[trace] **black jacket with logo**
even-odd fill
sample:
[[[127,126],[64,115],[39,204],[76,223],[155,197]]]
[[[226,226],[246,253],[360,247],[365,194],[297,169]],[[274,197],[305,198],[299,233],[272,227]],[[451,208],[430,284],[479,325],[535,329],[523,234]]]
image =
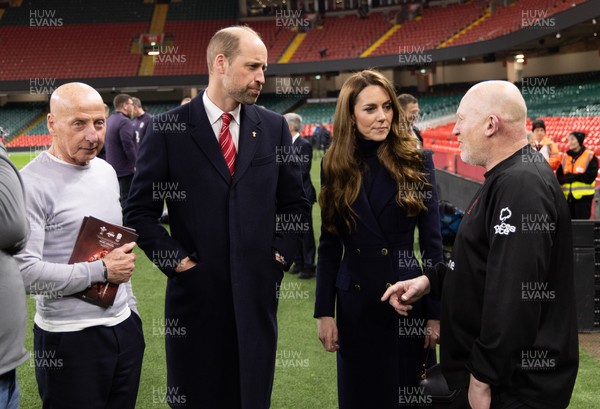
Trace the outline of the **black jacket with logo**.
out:
[[[460,225],[451,259],[444,274],[440,269],[428,272],[434,295],[442,284],[441,361],[444,374],[451,389],[468,388],[470,374],[498,390],[507,391],[536,409],[567,408],[578,370],[578,346],[573,269],[572,234],[568,207],[556,178],[543,157],[526,146],[485,173],[484,183],[471,202]]]

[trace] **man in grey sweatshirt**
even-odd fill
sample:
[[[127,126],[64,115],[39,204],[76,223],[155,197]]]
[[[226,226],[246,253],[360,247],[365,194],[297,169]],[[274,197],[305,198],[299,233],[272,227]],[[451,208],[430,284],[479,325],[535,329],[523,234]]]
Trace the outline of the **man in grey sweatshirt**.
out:
[[[138,390],[144,346],[143,333],[130,280],[134,266],[133,242],[114,249],[101,260],[68,264],[84,216],[93,216],[111,224],[122,225],[122,215],[119,200],[119,187],[115,171],[108,163],[95,157],[103,145],[106,129],[106,121],[103,101],[97,91],[84,83],[68,83],[57,88],[50,98],[50,112],[47,118],[48,129],[53,138],[50,148],[38,156],[21,171],[26,191],[26,208],[31,230],[26,249],[18,254],[19,265],[27,291],[37,298],[34,331],[34,345],[36,377],[43,408],[77,408],[96,407],[122,409],[134,409]],[[113,305],[107,308],[99,307],[72,296],[93,284],[107,282],[120,285]]]
[[[4,146],[0,142],[0,224],[1,228],[0,241],[0,390],[0,408],[13,409],[19,409],[20,392],[16,374],[16,368],[28,359],[27,352],[24,347],[26,334],[27,318],[26,296],[23,282],[16,262],[12,256],[25,247],[28,231],[28,227],[24,207],[25,200],[23,186],[17,170],[9,160]]]

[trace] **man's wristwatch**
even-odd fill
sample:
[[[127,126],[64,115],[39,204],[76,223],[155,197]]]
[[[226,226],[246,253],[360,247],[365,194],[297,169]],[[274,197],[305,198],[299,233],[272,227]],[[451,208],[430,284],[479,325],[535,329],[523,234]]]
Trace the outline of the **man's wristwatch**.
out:
[[[104,281],[107,282],[108,280],[108,272],[107,267],[104,261],[102,259],[103,273]]]

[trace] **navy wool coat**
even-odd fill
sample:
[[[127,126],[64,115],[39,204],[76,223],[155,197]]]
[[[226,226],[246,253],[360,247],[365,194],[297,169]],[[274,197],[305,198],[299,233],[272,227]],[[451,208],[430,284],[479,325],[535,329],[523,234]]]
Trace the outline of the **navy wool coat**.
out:
[[[305,216],[309,208],[304,192],[299,168],[295,161],[287,161],[278,153],[291,148],[291,136],[283,116],[257,106],[242,105],[239,144],[234,176],[230,174],[199,95],[187,104],[155,117],[141,146],[136,172],[126,206],[125,222],[139,233],[139,245],[160,270],[168,276],[165,300],[164,336],[166,340],[167,380],[166,399],[173,407],[265,409],[269,407],[273,378],[277,337],[277,292],[284,273],[274,258],[275,249],[287,259],[293,261],[300,236],[294,232],[276,231],[276,215],[289,214]],[[177,263],[187,255],[197,261],[197,266],[180,273],[173,272]],[[163,199],[167,204],[170,222],[170,234],[157,222],[163,210]]]
[[[439,302],[425,297],[415,304],[408,317],[399,316],[387,302],[383,303],[379,300],[390,284],[422,275],[422,267],[417,259],[421,257],[424,268],[443,261],[438,202],[435,186],[434,169],[430,151],[424,151],[426,172],[430,186],[420,191],[427,209],[415,217],[408,217],[403,209],[396,204],[395,195],[399,187],[383,168],[375,176],[369,198],[363,184],[353,209],[358,216],[356,227],[348,234],[335,235],[322,229],[318,253],[315,317],[336,316],[340,349],[337,353],[339,408],[344,409],[387,408],[410,407],[425,403],[417,388],[418,376],[426,357],[423,346],[426,320],[439,318]],[[416,227],[419,231],[419,251],[413,250]],[[435,352],[431,352],[430,363],[435,357]]]

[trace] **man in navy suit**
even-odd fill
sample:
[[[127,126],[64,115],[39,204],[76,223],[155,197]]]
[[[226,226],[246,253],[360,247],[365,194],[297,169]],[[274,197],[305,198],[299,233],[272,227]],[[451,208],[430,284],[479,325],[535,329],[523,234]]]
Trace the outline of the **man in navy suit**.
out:
[[[301,137],[300,132],[302,128],[302,117],[295,113],[285,113],[285,117],[292,135],[293,147],[293,151],[297,156],[302,172],[302,177],[305,193],[311,205],[316,202],[316,191],[311,181],[310,174],[312,159],[312,146],[309,141]],[[289,271],[293,274],[299,274],[298,277],[302,279],[308,279],[315,276],[315,244],[313,227],[312,222],[312,214],[309,214],[307,219],[306,228],[302,233],[302,239],[299,251],[294,262],[294,267]]]
[[[135,169],[135,165],[137,154],[137,145],[135,139],[135,132],[134,125],[131,119],[133,112],[133,104],[131,96],[127,94],[119,94],[114,98],[113,103],[115,110],[113,114],[107,118],[106,129],[105,157],[107,162],[112,165],[116,172],[119,182],[121,207],[124,208],[129,192]]]
[[[207,52],[209,83],[205,91],[188,103],[163,114],[156,115],[141,147],[131,191],[125,211],[126,224],[136,229],[140,236],[138,243],[152,261],[168,276],[166,292],[164,332],[166,340],[167,378],[166,400],[173,407],[224,409],[269,409],[274,372],[277,337],[277,295],[284,271],[294,259],[300,236],[292,231],[276,231],[276,219],[282,216],[306,217],[309,207],[302,184],[300,169],[296,163],[281,163],[280,153],[291,149],[291,136],[283,116],[254,105],[265,81],[264,72],[267,65],[267,49],[257,33],[246,27],[231,27],[218,31],[209,42]],[[170,235],[158,221],[163,209],[163,200],[167,203],[170,220]]]

